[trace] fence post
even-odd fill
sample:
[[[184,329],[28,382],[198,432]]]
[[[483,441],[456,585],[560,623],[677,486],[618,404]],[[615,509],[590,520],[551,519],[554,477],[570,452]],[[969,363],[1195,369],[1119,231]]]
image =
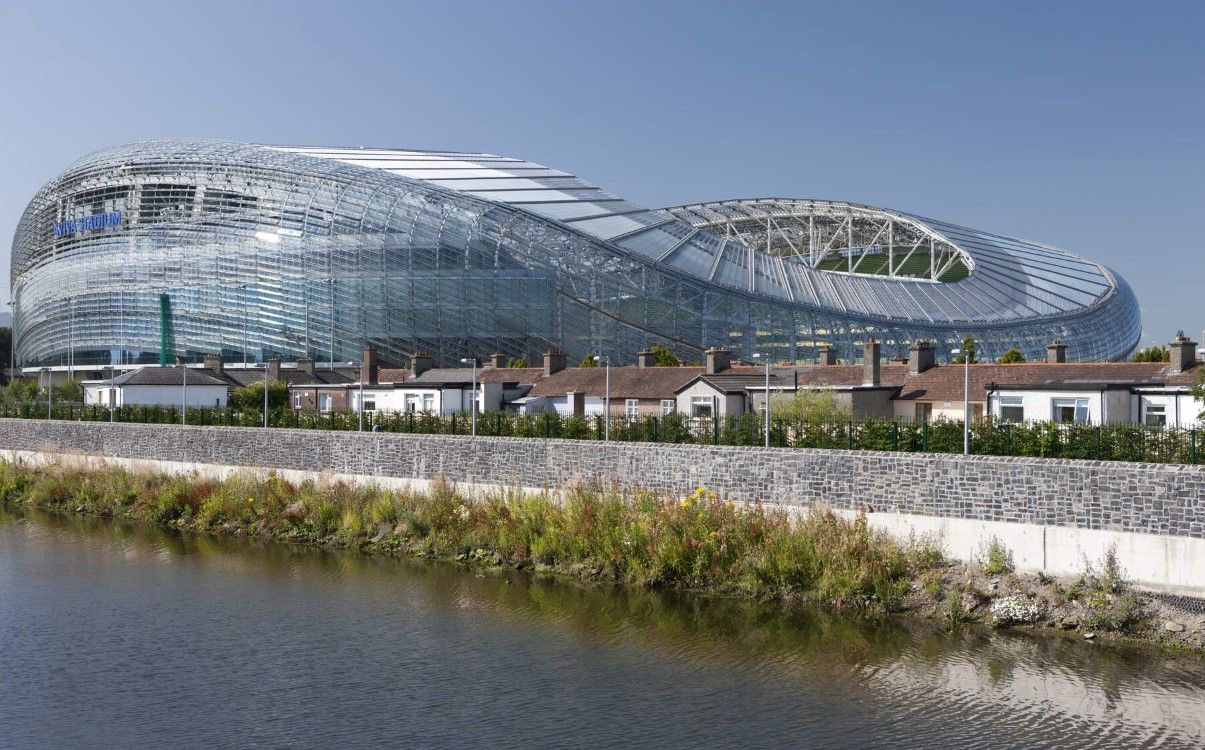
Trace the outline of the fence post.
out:
[[[853,433],[853,424],[852,420],[847,422],[847,445],[849,450],[853,450],[854,446]]]
[[[893,451],[899,452],[899,424],[898,420],[893,420]]]
[[[1190,463],[1195,464],[1196,462],[1196,429],[1190,429]]]

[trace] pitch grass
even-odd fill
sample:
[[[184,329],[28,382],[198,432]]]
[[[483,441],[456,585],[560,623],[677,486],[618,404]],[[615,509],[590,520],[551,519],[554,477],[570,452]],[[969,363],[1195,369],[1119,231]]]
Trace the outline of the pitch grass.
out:
[[[561,500],[503,491],[473,499],[442,481],[424,493],[336,483],[289,483],[277,477],[238,476],[222,481],[129,471],[118,468],[88,469],[0,462],[0,502],[47,510],[81,513],[197,531],[459,560],[475,565],[526,568],[648,588],[672,588],[787,601],[811,601],[881,612],[898,611],[915,578],[942,564],[940,553],[925,545],[901,543],[869,529],[864,516],[849,521],[824,508],[793,517],[779,508],[729,504],[701,487],[684,500],[642,492],[623,494],[598,486],[572,487]]]

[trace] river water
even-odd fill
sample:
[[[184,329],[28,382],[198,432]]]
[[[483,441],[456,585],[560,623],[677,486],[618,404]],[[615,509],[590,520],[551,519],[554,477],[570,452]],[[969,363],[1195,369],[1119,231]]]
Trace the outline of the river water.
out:
[[[368,558],[279,545],[186,536],[92,521],[0,511],[0,748],[486,747],[880,747],[884,748],[1205,747],[1205,658],[1106,648],[1069,638],[998,634],[970,628],[956,636],[803,611],[788,615],[770,607],[533,581],[519,574],[479,576],[450,565]]]

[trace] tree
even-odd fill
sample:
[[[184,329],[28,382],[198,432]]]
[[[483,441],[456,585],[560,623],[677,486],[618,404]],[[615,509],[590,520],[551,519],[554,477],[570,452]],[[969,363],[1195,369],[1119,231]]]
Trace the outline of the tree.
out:
[[[1015,364],[1024,363],[1028,361],[1018,347],[1012,347],[1001,356],[998,361],[999,364]]]
[[[1170,362],[1170,350],[1164,346],[1152,346],[1135,353],[1131,360],[1135,362]]]
[[[976,356],[977,348],[974,339],[970,337],[965,337],[962,343],[961,353],[952,357],[951,362],[955,364],[962,364],[965,362],[972,364],[976,364]]]
[[[818,422],[846,420],[850,415],[849,410],[840,404],[836,395],[832,390],[802,389],[792,394],[776,394],[771,396],[770,406],[772,418],[794,421],[809,421]]]
[[[598,366],[598,364],[593,353],[587,352],[585,356],[577,366],[581,368],[594,368]]]
[[[82,402],[84,399],[84,391],[83,387],[78,381],[71,379],[61,384],[53,386],[53,397],[56,401],[71,402]]]
[[[228,400],[230,406],[240,410],[255,411],[263,410],[264,384],[259,381],[248,386],[236,388],[232,391]],[[275,382],[268,385],[268,393],[269,409],[282,408],[287,402],[287,385],[282,382]]]
[[[30,378],[15,378],[9,382],[5,389],[5,401],[18,402],[36,400],[41,390],[36,379]]]
[[[508,359],[507,368],[526,368],[529,366],[526,358],[522,357]]]
[[[653,356],[654,366],[661,367],[676,367],[681,365],[680,360],[663,344],[658,342],[652,344],[648,349]]]

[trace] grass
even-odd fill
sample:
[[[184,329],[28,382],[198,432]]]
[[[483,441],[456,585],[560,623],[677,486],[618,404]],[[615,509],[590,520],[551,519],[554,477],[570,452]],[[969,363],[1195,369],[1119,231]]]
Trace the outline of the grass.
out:
[[[992,537],[990,541],[981,546],[980,553],[980,561],[985,575],[995,576],[1014,572],[1014,566],[1011,553],[997,538]]]
[[[571,488],[560,502],[541,495],[498,492],[474,498],[441,481],[425,492],[389,491],[370,486],[286,482],[278,477],[236,476],[223,481],[126,471],[118,468],[82,469],[56,465],[38,467],[0,462],[0,502],[49,510],[76,512],[205,532],[235,534],[404,555],[415,555],[567,574],[645,588],[671,588],[788,601],[812,601],[882,613],[900,609],[913,581],[942,563],[941,554],[925,544],[899,542],[868,528],[865,517],[845,519],[822,507],[794,518],[782,509],[730,504],[703,488],[682,499],[640,492],[624,495],[596,485]]]

